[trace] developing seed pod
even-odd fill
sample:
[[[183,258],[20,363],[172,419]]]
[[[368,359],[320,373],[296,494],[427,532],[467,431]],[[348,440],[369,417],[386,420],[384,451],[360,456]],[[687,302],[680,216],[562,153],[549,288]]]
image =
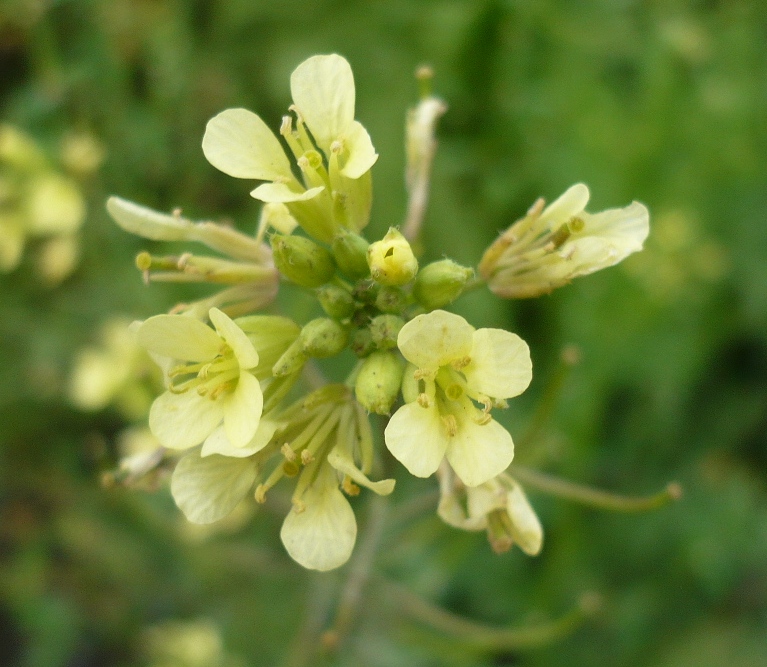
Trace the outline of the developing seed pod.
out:
[[[355,382],[355,394],[358,402],[369,412],[385,415],[390,413],[392,407],[398,396],[402,378],[404,364],[399,354],[394,351],[376,351],[371,354],[363,361]]]
[[[316,288],[328,282],[335,273],[335,264],[332,256],[329,251],[308,238],[293,235],[287,236],[278,234],[274,234],[271,238],[274,262],[279,272],[296,284],[309,288]]]

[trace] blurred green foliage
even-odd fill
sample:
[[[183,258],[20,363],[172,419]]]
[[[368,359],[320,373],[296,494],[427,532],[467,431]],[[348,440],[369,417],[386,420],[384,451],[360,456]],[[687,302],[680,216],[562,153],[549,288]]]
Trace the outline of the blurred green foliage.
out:
[[[428,502],[418,518],[406,517],[408,497],[429,493],[435,482],[401,480],[394,497],[398,529],[388,529],[369,590],[342,651],[328,665],[565,665],[748,667],[767,664],[767,90],[764,84],[767,14],[763,4],[740,0],[659,1],[557,0],[316,0],[3,0],[0,4],[0,116],[33,136],[55,158],[63,138],[76,131],[94,137],[107,151],[101,169],[80,181],[89,202],[79,269],[58,288],[45,286],[28,260],[0,283],[0,664],[30,667],[191,664],[148,649],[147,628],[184,621],[199,622],[214,664],[302,664],[301,623],[307,608],[319,627],[329,622],[334,597],[347,569],[318,577],[291,563],[278,542],[280,507],[207,537],[185,525],[165,489],[151,493],[99,488],[100,473],[115,464],[115,436],[126,424],[114,409],[84,415],[68,405],[64,390],[75,352],[96,339],[97,326],[111,314],[140,317],[163,311],[192,292],[159,285],[146,289],[132,263],[136,252],[152,244],[128,237],[108,220],[102,202],[113,193],[165,211],[181,205],[190,217],[234,220],[241,229],[253,230],[259,209],[244,183],[224,176],[206,162],[199,147],[206,120],[224,108],[244,105],[276,126],[289,99],[288,74],[313,53],[340,52],[352,63],[357,83],[357,112],[381,156],[374,170],[374,237],[403,218],[403,111],[417,99],[413,70],[424,61],[436,70],[435,89],[451,106],[443,120],[425,236],[426,260],[446,256],[474,265],[486,245],[540,195],[552,200],[577,180],[590,184],[594,211],[641,200],[651,209],[651,237],[644,252],[617,268],[585,279],[537,301],[509,303],[475,292],[456,307],[477,326],[505,326],[521,334],[533,348],[533,388],[513,403],[506,425],[520,439],[564,345],[576,344],[582,355],[540,437],[518,449],[518,460],[595,486],[632,494],[652,493],[673,478],[685,486],[683,501],[651,514],[609,515],[530,493],[545,526],[547,540],[541,556],[493,555],[482,536],[455,532],[437,521]],[[544,648],[498,652],[478,649],[429,629],[401,613],[396,591],[374,585],[380,575],[456,613],[497,626],[527,625],[564,614],[586,590],[602,595],[603,610],[570,637]]]

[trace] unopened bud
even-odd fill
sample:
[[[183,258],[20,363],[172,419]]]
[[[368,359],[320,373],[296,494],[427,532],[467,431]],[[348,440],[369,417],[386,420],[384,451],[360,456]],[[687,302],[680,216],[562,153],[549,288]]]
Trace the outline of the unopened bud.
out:
[[[303,342],[300,337],[295,340],[279,358],[272,367],[272,374],[276,377],[281,377],[290,375],[300,370],[308,359],[308,355],[304,350]]]
[[[373,342],[370,330],[366,327],[355,330],[351,335],[350,346],[354,354],[359,357],[362,358],[367,356],[376,349],[376,344]]]
[[[401,384],[404,365],[399,354],[393,351],[378,351],[373,353],[364,360],[356,378],[355,391],[357,400],[367,411],[379,414],[389,414],[392,406],[397,398]]]
[[[271,243],[275,265],[282,274],[293,282],[303,287],[312,288],[318,287],[328,282],[335,272],[335,266],[333,258],[329,251],[308,238],[292,235],[288,236],[275,234],[271,238]]]
[[[356,305],[354,299],[349,291],[339,286],[331,284],[326,284],[318,290],[317,295],[320,304],[327,315],[337,320],[342,320],[351,317],[355,310]]]
[[[302,343],[304,353],[312,357],[321,358],[330,357],[340,353],[345,347],[348,340],[348,333],[339,323],[332,319],[326,318],[318,318],[307,323],[302,330],[299,339]]]
[[[400,329],[404,326],[405,322],[402,318],[391,314],[376,316],[371,322],[369,328],[372,340],[378,349],[385,350],[397,347],[397,339]]]
[[[420,304],[429,311],[440,308],[450,303],[460,295],[467,282],[473,277],[473,269],[462,266],[449,259],[444,259],[429,264],[421,269],[417,275],[413,290],[413,295]]]
[[[385,313],[393,313],[398,314],[404,311],[408,304],[408,296],[400,287],[383,285],[380,289],[375,301],[376,308]]]
[[[367,261],[367,252],[369,245],[368,241],[362,237],[346,230],[342,230],[340,234],[333,239],[331,247],[334,258],[341,272],[350,278],[355,279],[363,278],[369,274],[369,269]]]
[[[415,278],[418,268],[418,263],[408,242],[402,234],[395,228],[391,228],[382,240],[375,242],[368,247],[367,259],[371,274],[375,281],[384,285],[405,285]]]

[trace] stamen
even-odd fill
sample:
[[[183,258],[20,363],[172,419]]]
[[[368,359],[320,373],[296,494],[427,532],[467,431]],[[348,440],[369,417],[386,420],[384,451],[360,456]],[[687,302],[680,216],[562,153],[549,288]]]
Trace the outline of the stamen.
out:
[[[427,394],[422,393],[418,395],[417,402],[422,408],[429,408],[431,405],[431,400]]]
[[[446,415],[443,414],[441,418],[446,430],[449,437],[453,437],[457,434],[458,430],[458,422],[453,414]]]
[[[296,457],[296,452],[291,448],[290,444],[285,442],[280,449],[281,452],[287,461],[295,461]]]

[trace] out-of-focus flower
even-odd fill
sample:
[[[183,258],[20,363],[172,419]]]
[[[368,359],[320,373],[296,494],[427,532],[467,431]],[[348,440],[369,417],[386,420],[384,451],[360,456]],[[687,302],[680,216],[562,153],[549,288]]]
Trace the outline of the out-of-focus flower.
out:
[[[496,295],[506,298],[526,298],[540,296],[568,283],[573,279],[616,264],[632,253],[640,251],[649,232],[649,213],[643,204],[635,202],[624,208],[607,210],[596,214],[589,214],[584,210],[590,196],[588,188],[583,184],[576,184],[546,208],[543,198],[536,201],[525,217],[513,224],[486,250],[479,265],[479,273]]]
[[[464,484],[472,487],[486,482],[504,470],[511,462],[514,452],[512,437],[490,414],[491,407],[503,405],[502,400],[523,393],[532,379],[532,369],[528,346],[515,334],[499,329],[475,329],[459,316],[439,309],[409,321],[398,333],[398,348],[410,365],[405,372],[403,395],[407,402],[394,414],[385,430],[386,445],[394,456],[415,476],[426,477],[434,473],[445,456]],[[473,401],[480,403],[484,408],[478,409]]]
[[[44,239],[46,243],[36,261],[43,277],[49,282],[56,283],[69,275],[76,264],[78,256],[78,243],[76,235],[85,217],[85,203],[79,188],[75,181],[57,172],[31,138],[12,126],[0,124],[0,271],[10,272],[20,263],[24,248],[30,240]]]

